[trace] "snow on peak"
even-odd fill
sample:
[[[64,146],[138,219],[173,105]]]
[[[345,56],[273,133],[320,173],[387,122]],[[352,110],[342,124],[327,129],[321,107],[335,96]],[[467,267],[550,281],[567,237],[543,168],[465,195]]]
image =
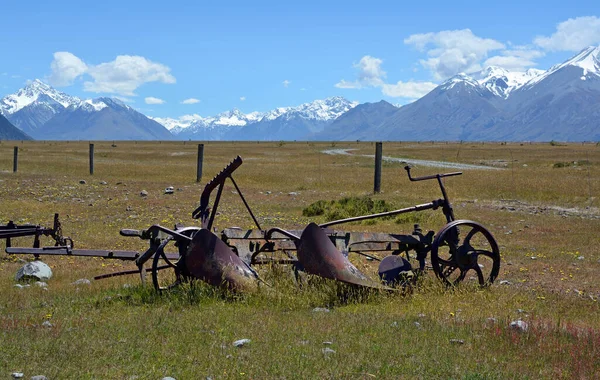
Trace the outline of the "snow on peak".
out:
[[[81,103],[80,107],[85,110],[92,112],[95,111],[99,111],[103,109],[104,108],[108,107],[107,104],[100,99],[87,99]]]
[[[0,100],[0,110],[3,114],[8,115],[12,114],[34,103],[44,103],[48,105],[57,112],[61,109],[74,105],[79,105],[81,100],[66,94],[55,89],[37,78],[29,83],[23,88],[12,94],[6,96]]]
[[[474,87],[478,87],[480,85],[471,76],[464,73],[458,73],[441,84],[441,88],[444,90],[449,90],[460,84],[464,84],[469,85]]]
[[[253,112],[246,114],[237,109],[230,110],[211,117],[204,118],[197,115],[195,119],[186,121],[182,119],[187,116],[180,117],[176,119],[172,118],[154,118],[152,119],[160,123],[173,133],[178,134],[185,130],[193,131],[203,129],[225,128],[232,127],[243,127],[247,125],[262,121],[271,121],[281,117],[291,118],[294,117],[326,121],[333,120],[357,105],[359,102],[351,102],[342,97],[332,97],[321,100],[317,100],[294,107],[279,107],[267,112]]]
[[[591,74],[600,75],[600,47],[591,46],[581,51],[582,52],[558,66],[562,67],[561,68],[568,65],[573,66],[581,67],[584,71],[583,75]]]
[[[193,123],[204,120],[200,115],[194,114],[189,115],[184,115],[177,119],[173,118],[148,117],[162,125],[169,130],[175,133],[179,132],[184,129],[189,127]]]
[[[485,88],[493,94],[505,99],[515,90],[523,86],[533,79],[534,79],[545,73],[545,71],[536,69],[529,69],[524,72],[514,71],[510,71],[500,67],[494,66],[490,66],[480,71],[468,74],[460,73],[452,77],[442,84],[442,89],[447,90],[451,89],[459,84],[465,84],[480,89]]]
[[[581,80],[585,80],[591,76],[600,76],[600,46],[591,46],[584,49],[573,57],[560,64],[553,66],[546,72],[531,80],[527,85],[531,86],[541,81],[550,75],[568,66],[581,68],[582,70]]]

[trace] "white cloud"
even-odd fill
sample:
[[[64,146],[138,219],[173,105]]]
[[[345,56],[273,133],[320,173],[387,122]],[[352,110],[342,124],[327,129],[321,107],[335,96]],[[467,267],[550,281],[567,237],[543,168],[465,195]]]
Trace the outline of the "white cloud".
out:
[[[165,102],[164,100],[159,98],[153,97],[146,97],[145,99],[145,103],[148,104],[153,105],[164,104]]]
[[[420,98],[428,93],[432,90],[437,87],[437,84],[430,82],[417,82],[413,81],[405,82],[399,81],[395,84],[383,84],[382,89],[383,94],[387,96],[394,97],[400,97],[414,99]]]
[[[489,52],[506,48],[504,44],[496,40],[478,37],[469,29],[461,30],[449,30],[432,33],[416,34],[410,36],[404,40],[404,44],[414,45],[420,52],[426,52],[429,58],[420,60],[421,65],[431,71],[435,79],[439,80],[447,78],[461,72],[470,72],[480,70],[481,68],[480,62],[487,57]]]
[[[72,84],[74,80],[81,76],[86,75],[90,76],[92,80],[84,81],[84,91],[100,93],[110,93],[128,96],[135,96],[134,91],[144,83],[159,82],[170,84],[175,83],[176,79],[170,72],[170,68],[162,64],[150,61],[146,57],[123,55],[118,56],[112,61],[93,65],[87,64],[70,52],[55,52],[51,67],[52,72],[48,81],[55,86],[64,86]]]
[[[413,81],[405,82],[400,81],[395,84],[386,83],[384,79],[388,76],[381,66],[383,62],[381,59],[370,56],[363,56],[359,62],[352,66],[358,70],[358,78],[354,81],[348,81],[343,79],[333,86],[343,89],[352,89],[373,88],[371,87],[381,88],[383,94],[392,97],[400,97],[413,99],[423,96],[437,86],[434,82],[417,82]]]
[[[48,80],[52,85],[60,87],[61,86],[68,86],[72,84],[76,78],[82,75],[88,70],[88,66],[79,58],[69,52],[55,52],[53,61],[51,63],[51,73]]]
[[[343,79],[342,80],[334,85],[335,87],[345,89],[360,89],[364,87],[357,81],[347,81]]]
[[[283,86],[287,88],[291,83],[290,81],[286,79],[287,80],[285,80],[282,82]]]
[[[538,64],[534,60],[544,56],[544,53],[538,50],[534,50],[528,47],[520,47],[515,49],[502,51],[499,55],[491,57],[484,62],[484,66],[498,66],[511,71],[523,71]]]
[[[381,59],[366,55],[362,57],[360,61],[353,66],[359,70],[358,80],[360,83],[372,86],[377,86],[382,84],[383,80],[386,76],[386,72],[382,70],[381,65],[383,62]]]
[[[200,102],[200,100],[195,98],[189,98],[184,100],[180,103],[188,105],[192,104],[196,104]]]
[[[89,67],[88,73],[92,76],[93,81],[88,81],[84,83],[84,90],[92,92],[100,92],[115,93],[127,96],[135,96],[134,91],[140,86],[145,83],[152,82],[160,82],[170,84],[175,83],[176,79],[170,74],[170,68],[162,64],[153,62],[141,56],[133,56],[123,55],[118,57],[113,61]]]
[[[586,16],[584,17],[571,18],[558,24],[554,33],[550,36],[539,36],[534,39],[535,44],[549,51],[579,51],[590,45],[596,45],[600,43],[600,18],[593,16]]]
[[[239,99],[241,100],[239,101],[245,101],[246,99],[246,97],[245,96],[241,96]]]

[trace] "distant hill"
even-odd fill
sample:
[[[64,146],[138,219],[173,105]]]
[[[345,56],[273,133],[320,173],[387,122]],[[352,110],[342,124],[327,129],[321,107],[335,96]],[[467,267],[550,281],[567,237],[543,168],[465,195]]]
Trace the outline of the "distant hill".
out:
[[[32,138],[10,123],[4,116],[0,115],[0,140],[31,140]]]
[[[361,139],[359,136],[363,136],[362,139],[368,140],[373,139],[373,135],[369,139],[368,132],[377,129],[380,125],[398,111],[399,108],[383,100],[376,103],[365,103],[357,106],[340,116],[325,128],[322,132],[315,134],[312,138],[316,140],[352,140]]]
[[[174,137],[164,126],[140,113],[116,99],[108,98],[99,98],[94,100],[86,101],[76,106],[71,106],[48,121],[38,133],[39,138],[49,140],[170,140]]]
[[[61,92],[36,79],[14,94],[7,95],[0,100],[0,112],[19,129],[37,139],[54,140],[126,140],[130,139],[143,140],[172,140],[172,134],[162,125],[150,119],[117,99],[109,98],[103,98],[83,100]]]

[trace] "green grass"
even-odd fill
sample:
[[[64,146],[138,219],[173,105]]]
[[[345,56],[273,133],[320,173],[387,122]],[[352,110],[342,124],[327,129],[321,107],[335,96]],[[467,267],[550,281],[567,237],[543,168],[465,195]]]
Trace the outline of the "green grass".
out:
[[[261,275],[274,287],[248,295],[231,295],[199,283],[160,296],[149,286],[141,286],[137,275],[93,281],[89,287],[70,285],[77,279],[134,267],[130,264],[107,260],[64,257],[44,259],[55,270],[47,289],[14,289],[13,275],[22,264],[15,257],[0,253],[0,377],[22,370],[27,378],[40,373],[55,379],[72,378],[155,379],[170,375],[178,379],[227,378],[342,378],[346,379],[401,378],[483,379],[596,378],[600,372],[600,284],[600,233],[600,149],[596,144],[383,143],[384,155],[489,165],[504,169],[493,171],[471,170],[445,181],[457,218],[477,220],[490,229],[501,246],[502,266],[496,285],[484,290],[467,286],[445,291],[430,271],[409,294],[350,292],[338,283],[313,279],[299,288],[287,267],[259,268]],[[372,195],[373,163],[369,157],[322,155],[333,143],[272,143],[206,142],[203,184],[196,184],[196,142],[104,142],[95,142],[95,175],[90,177],[87,166],[88,142],[0,142],[0,222],[51,224],[53,212],[60,213],[64,231],[81,248],[146,250],[143,240],[119,237],[119,228],[146,228],[155,223],[198,225],[191,217],[204,184],[238,153],[245,162],[233,175],[263,227],[301,229],[312,220],[323,222],[324,216],[303,216],[303,210],[321,200],[364,199],[398,208],[424,203],[441,197],[434,181],[410,183],[400,163],[383,165],[381,194]],[[446,223],[439,210],[344,226],[346,230],[410,233],[415,222],[425,230],[438,230]],[[216,224],[218,230],[229,227],[255,228],[229,182],[225,189]],[[335,142],[335,148],[353,148],[355,154],[373,154],[376,145],[369,142]],[[530,324],[529,332],[519,334],[508,326],[519,317]],[[19,172],[12,173],[12,145],[19,146]],[[414,167],[414,176],[433,174],[444,169]],[[236,349],[231,342],[244,338],[252,339],[250,345]],[[182,189],[169,196],[163,193],[166,186]],[[372,264],[359,258],[355,263],[362,269]],[[330,312],[313,312],[314,307],[328,307]],[[18,239],[19,245],[31,245],[31,239]],[[557,163],[590,163],[553,167]],[[337,351],[333,354],[323,354],[326,347]],[[149,192],[148,197],[139,197],[141,189]],[[49,320],[53,328],[41,326]],[[498,284],[507,279],[512,285]]]

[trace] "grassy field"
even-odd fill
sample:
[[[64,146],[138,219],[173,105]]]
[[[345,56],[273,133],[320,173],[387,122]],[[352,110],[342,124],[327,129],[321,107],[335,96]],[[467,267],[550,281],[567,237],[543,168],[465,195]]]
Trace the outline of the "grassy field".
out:
[[[55,272],[47,287],[14,288],[14,274],[27,256],[15,257],[0,252],[0,378],[8,378],[12,372],[23,372],[26,378],[42,374],[52,379],[159,379],[166,375],[180,379],[269,378],[395,379],[400,378],[485,379],[529,378],[588,379],[600,378],[600,199],[600,147],[595,144],[383,143],[384,156],[488,165],[500,170],[464,170],[464,175],[445,180],[458,219],[474,219],[489,228],[501,246],[502,266],[497,282],[487,290],[468,285],[449,290],[443,288],[430,270],[410,295],[350,291],[329,281],[314,281],[298,289],[287,267],[261,269],[261,274],[275,287],[250,295],[233,295],[198,284],[158,296],[150,286],[141,286],[137,276],[118,277],[76,286],[74,280],[135,267],[131,264],[101,259],[44,258]],[[120,228],[146,228],[156,223],[171,227],[176,223],[199,225],[191,216],[204,184],[238,153],[245,160],[234,176],[263,227],[303,228],[314,218],[302,217],[302,210],[316,200],[335,200],[349,196],[373,195],[373,163],[374,143],[271,143],[205,142],[204,178],[196,184],[196,142],[95,142],[95,175],[88,175],[88,142],[0,142],[0,223],[34,223],[50,226],[54,212],[60,213],[65,234],[72,237],[77,248],[146,250],[143,240],[119,237]],[[383,163],[382,192],[372,196],[400,208],[440,198],[435,182],[409,183],[401,163]],[[437,231],[445,224],[441,212],[429,211],[414,216],[343,226],[344,230],[410,233],[414,221],[427,230]],[[215,222],[218,230],[229,227],[255,228],[229,181]],[[415,166],[414,176],[454,170]],[[518,318],[530,324],[527,333],[510,329],[510,323]],[[322,150],[351,148],[353,155],[326,155]],[[13,148],[19,146],[19,171],[12,174]],[[243,347],[233,347],[233,341],[246,338],[252,341]],[[163,194],[166,186],[176,187],[174,195]],[[18,245],[31,245],[31,239],[20,239]],[[313,311],[317,308],[329,308],[329,312]]]

